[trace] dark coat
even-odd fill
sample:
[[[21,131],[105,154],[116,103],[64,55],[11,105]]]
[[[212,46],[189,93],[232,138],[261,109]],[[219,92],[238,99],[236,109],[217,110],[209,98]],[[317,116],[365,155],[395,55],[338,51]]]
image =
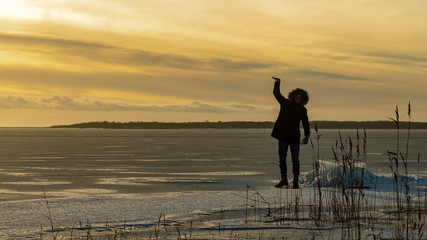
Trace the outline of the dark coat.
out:
[[[280,92],[280,83],[275,83],[273,93],[277,100],[280,104],[280,111],[277,119],[274,126],[271,136],[277,139],[281,139],[287,142],[294,143],[300,143],[301,139],[300,128],[300,122],[302,122],[304,129],[304,135],[309,137],[310,133],[310,128],[307,113],[307,109],[303,105],[295,103],[285,98]]]

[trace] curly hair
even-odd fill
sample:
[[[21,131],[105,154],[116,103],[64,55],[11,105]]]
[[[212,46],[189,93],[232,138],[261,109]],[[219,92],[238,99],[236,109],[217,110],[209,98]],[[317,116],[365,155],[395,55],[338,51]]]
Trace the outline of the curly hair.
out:
[[[293,102],[294,102],[295,98],[297,95],[301,95],[302,96],[302,100],[300,104],[303,106],[307,104],[309,100],[309,96],[306,90],[298,88],[295,89],[288,93],[288,99]]]

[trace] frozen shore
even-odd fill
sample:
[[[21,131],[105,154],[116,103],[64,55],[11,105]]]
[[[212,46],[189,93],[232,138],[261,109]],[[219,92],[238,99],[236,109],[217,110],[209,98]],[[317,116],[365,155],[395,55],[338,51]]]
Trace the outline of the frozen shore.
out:
[[[37,238],[41,236],[47,239],[57,236],[66,238],[89,235],[98,238],[118,237],[163,238],[174,239],[178,238],[205,239],[209,238],[222,239],[267,239],[273,237],[291,239],[329,239],[360,234],[364,237],[393,237],[396,231],[394,226],[405,220],[403,208],[397,219],[396,198],[392,176],[377,175],[365,169],[365,174],[354,174],[354,178],[365,177],[364,188],[347,188],[345,196],[339,187],[332,184],[335,174],[340,174],[340,167],[324,161],[322,171],[317,177],[318,182],[322,182],[322,187],[318,188],[312,171],[301,177],[302,189],[279,189],[273,188],[257,189],[248,184],[247,191],[207,191],[153,194],[110,194],[100,189],[76,190],[73,198],[47,198],[48,202],[40,200],[2,202],[2,217],[0,221],[5,228],[0,230],[2,238]],[[409,194],[412,210],[410,218],[415,221],[417,213],[422,213],[418,223],[426,223],[426,193],[427,179],[411,176],[407,179],[410,186]],[[401,205],[405,206],[405,196],[401,189]],[[319,212],[318,207],[324,208]]]

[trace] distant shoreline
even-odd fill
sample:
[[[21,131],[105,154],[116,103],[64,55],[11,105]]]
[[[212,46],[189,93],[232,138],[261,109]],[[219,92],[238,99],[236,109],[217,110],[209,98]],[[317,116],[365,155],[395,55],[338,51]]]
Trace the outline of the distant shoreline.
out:
[[[224,121],[212,122],[208,121],[202,122],[111,122],[103,121],[101,122],[88,122],[65,125],[54,125],[49,128],[91,128],[114,129],[191,129],[266,129],[271,129],[275,122],[267,121]],[[391,121],[311,121],[310,123],[312,129],[316,124],[319,129],[396,129],[396,124]],[[427,129],[427,122],[411,122],[411,129]],[[408,122],[400,122],[400,129],[408,129]]]

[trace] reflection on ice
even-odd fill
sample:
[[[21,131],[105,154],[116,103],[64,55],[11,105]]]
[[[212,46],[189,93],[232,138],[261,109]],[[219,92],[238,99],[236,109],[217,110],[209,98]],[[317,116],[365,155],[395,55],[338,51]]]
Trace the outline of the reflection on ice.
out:
[[[165,158],[161,158],[163,159],[133,159],[133,161],[140,162],[180,162],[184,161],[191,162],[206,162],[219,161],[217,160],[212,159],[190,158],[183,158],[185,159],[179,158],[175,158],[171,159]]]
[[[40,180],[36,180],[34,181],[30,181],[32,182],[27,181],[11,182],[2,182],[2,184],[7,185],[35,185],[39,186],[56,185],[62,185],[71,184],[71,182],[61,181],[56,181]]]
[[[122,157],[135,156],[135,154],[123,153],[110,153],[106,154],[75,154],[75,156],[80,157]]]
[[[148,183],[152,183],[156,182],[161,183],[214,183],[216,182],[209,178],[191,178],[165,177],[129,177],[125,178],[100,178],[97,184],[114,185],[145,185]]]
[[[263,172],[251,171],[220,171],[216,172],[190,172],[172,173],[166,173],[169,175],[194,175],[196,176],[200,175],[219,176],[243,176],[256,175],[263,174]]]
[[[43,170],[53,170],[55,171],[68,170],[67,168],[63,168],[49,167],[22,167],[28,169]]]
[[[37,174],[33,173],[29,173],[15,172],[7,172],[1,171],[0,174],[11,176],[19,177],[30,176],[34,176]]]
[[[36,158],[38,163],[39,162],[45,162],[47,160],[61,159],[65,159],[67,157],[55,156],[22,156],[17,158],[22,159],[28,159],[32,160],[32,162],[37,161],[35,160]]]
[[[51,197],[58,198],[77,198],[92,197],[96,195],[104,195],[113,194],[117,192],[118,191],[108,189],[94,188],[86,188],[84,189],[68,189],[60,191],[47,191],[46,194],[50,199]],[[44,195],[42,191],[20,191],[5,189],[0,189],[0,194],[19,195],[29,195],[38,196],[43,199],[43,195]],[[39,201],[41,200],[37,200],[35,201]]]
[[[109,189],[93,188],[86,188],[84,189],[69,189],[62,191],[56,192],[52,192],[52,194],[53,194],[66,197],[81,197],[99,195],[112,194],[117,192],[118,191]]]
[[[133,171],[117,171],[114,173],[123,174],[153,174],[153,172],[149,172],[139,171],[141,172]]]

